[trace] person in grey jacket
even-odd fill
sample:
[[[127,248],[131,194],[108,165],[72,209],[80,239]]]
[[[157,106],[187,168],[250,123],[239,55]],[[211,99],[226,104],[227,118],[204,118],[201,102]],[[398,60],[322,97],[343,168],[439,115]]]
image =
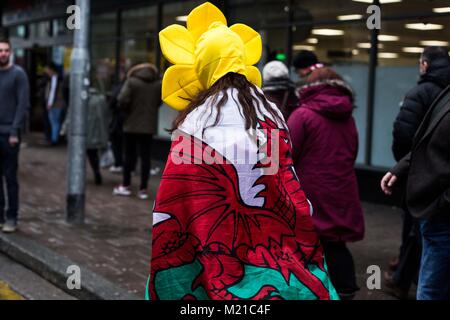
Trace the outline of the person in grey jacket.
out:
[[[18,160],[21,136],[21,130],[24,124],[26,116],[30,106],[29,101],[29,88],[28,77],[22,68],[13,64],[10,60],[12,48],[10,42],[6,39],[0,39],[0,226],[3,232],[14,232],[17,228],[19,204],[19,186],[17,177],[18,165]],[[6,182],[8,205],[7,211],[3,184],[4,179]],[[6,212],[6,222],[5,219],[5,210]]]
[[[130,69],[123,87],[118,97],[119,107],[125,112],[125,117],[123,129],[124,135],[124,160],[123,181],[122,185],[114,188],[113,195],[130,196],[131,176],[139,155],[141,166],[141,182],[138,197],[141,199],[148,199],[148,194],[147,190],[150,171],[150,159],[152,139],[157,130],[158,110],[161,104],[161,82],[158,76],[158,71],[154,65],[147,63],[142,63],[135,66]]]
[[[96,185],[101,185],[103,180],[100,169],[100,163],[99,152],[107,148],[108,144],[108,132],[109,112],[106,97],[94,88],[90,88],[89,93],[89,100],[87,116],[87,126],[86,149],[88,159],[94,175]]]

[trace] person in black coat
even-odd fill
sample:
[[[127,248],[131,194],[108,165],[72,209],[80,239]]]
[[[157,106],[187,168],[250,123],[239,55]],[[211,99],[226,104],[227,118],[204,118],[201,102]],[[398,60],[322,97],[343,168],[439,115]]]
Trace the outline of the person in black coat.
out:
[[[450,61],[447,49],[440,47],[427,47],[424,50],[420,59],[420,79],[417,85],[407,93],[402,104],[400,111],[394,123],[392,150],[396,161],[402,159],[411,149],[412,141],[415,134],[426,113],[433,102],[441,92],[445,88],[450,84]]]
[[[396,161],[399,161],[410,152],[416,132],[430,107],[439,95],[450,83],[450,62],[447,49],[440,47],[427,47],[422,54],[420,60],[420,71],[421,75],[417,86],[408,92],[403,102],[399,113],[394,123],[392,150]],[[400,254],[397,262],[392,265],[395,272],[393,274],[385,273],[386,286],[393,294],[399,298],[406,298],[410,287],[413,281],[417,279],[421,255],[421,244],[417,222],[411,215],[405,203],[402,203],[404,214],[402,236],[402,244],[400,250]],[[406,186],[403,185],[399,188],[405,192]]]
[[[422,242],[422,254],[420,266],[420,271],[417,295],[417,300],[450,300],[450,156],[450,100],[450,85],[441,92],[429,109],[415,135],[410,153],[400,160],[383,178],[381,182],[381,188],[386,194],[391,195],[399,180],[406,179],[407,189],[405,201],[408,212],[417,219]]]

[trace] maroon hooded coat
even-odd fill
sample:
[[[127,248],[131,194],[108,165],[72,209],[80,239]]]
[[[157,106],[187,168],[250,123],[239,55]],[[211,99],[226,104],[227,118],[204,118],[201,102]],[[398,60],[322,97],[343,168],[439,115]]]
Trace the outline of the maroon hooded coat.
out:
[[[362,239],[364,235],[364,218],[359,199],[358,188],[354,168],[358,150],[358,136],[355,122],[352,116],[353,106],[353,95],[351,90],[342,80],[332,80],[310,84],[301,89],[301,104],[291,115],[288,120],[288,124],[293,145],[293,157],[296,170],[305,192],[311,202],[314,209],[313,219],[319,235],[327,241],[357,241]]]

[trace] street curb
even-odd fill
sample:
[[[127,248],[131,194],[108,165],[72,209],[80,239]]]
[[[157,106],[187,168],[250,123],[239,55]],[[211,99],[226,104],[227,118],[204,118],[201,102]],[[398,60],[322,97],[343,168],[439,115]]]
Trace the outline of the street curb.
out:
[[[70,295],[81,300],[141,300],[136,296],[127,292],[126,290],[116,285],[85,267],[66,258],[37,243],[18,234],[13,234],[7,235],[0,232],[0,251],[31,270]],[[67,286],[67,280],[70,274],[66,273],[67,268],[72,265],[78,265],[81,271],[81,289],[77,290],[70,290]]]

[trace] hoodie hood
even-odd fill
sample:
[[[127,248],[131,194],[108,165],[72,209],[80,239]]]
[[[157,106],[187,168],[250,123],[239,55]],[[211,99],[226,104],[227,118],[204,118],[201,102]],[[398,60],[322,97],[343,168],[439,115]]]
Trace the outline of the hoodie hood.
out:
[[[294,82],[288,78],[272,78],[272,79],[265,81],[264,82],[262,89],[265,91],[291,90],[295,91],[296,87]]]
[[[152,82],[156,80],[157,80],[158,73],[156,68],[154,65],[147,63],[143,63],[145,64],[139,64],[130,69],[127,75],[127,77],[132,77],[137,78],[145,82]]]
[[[345,120],[352,116],[352,113],[354,108],[353,103],[354,99],[353,92],[350,86],[341,80],[327,80],[325,81],[321,81],[309,84],[300,88],[300,99],[301,103],[300,106],[314,111],[328,118],[338,120]]]
[[[425,74],[420,77],[419,83],[432,82],[442,88],[446,88],[450,83],[450,59],[441,59],[439,60],[433,61],[428,70]]]

